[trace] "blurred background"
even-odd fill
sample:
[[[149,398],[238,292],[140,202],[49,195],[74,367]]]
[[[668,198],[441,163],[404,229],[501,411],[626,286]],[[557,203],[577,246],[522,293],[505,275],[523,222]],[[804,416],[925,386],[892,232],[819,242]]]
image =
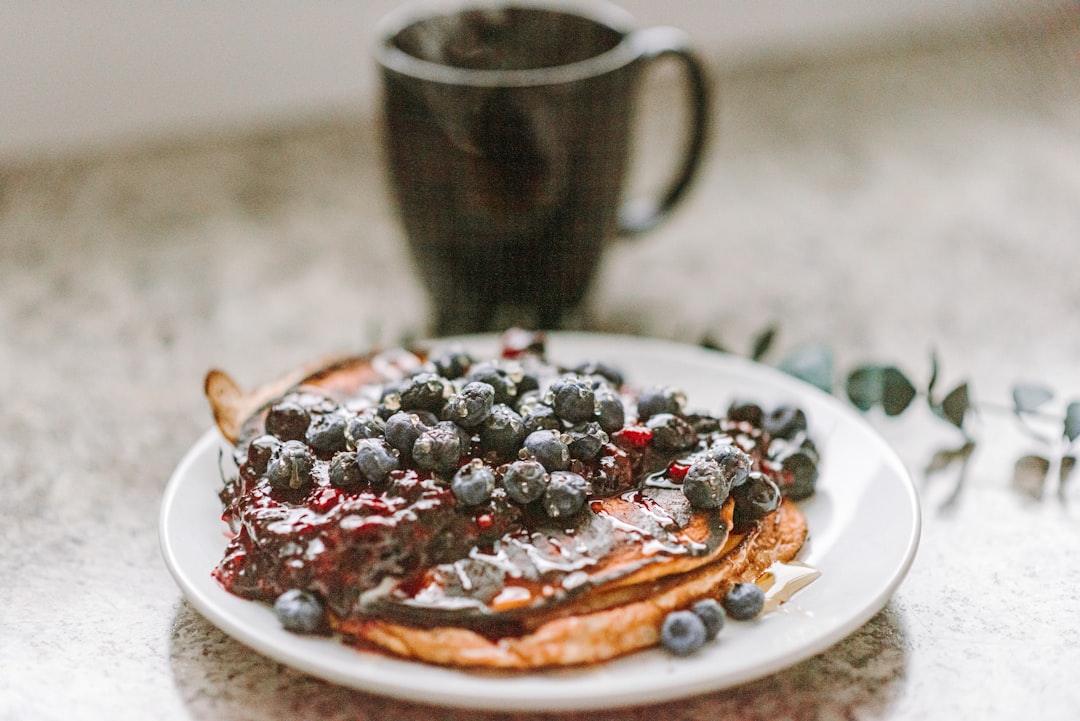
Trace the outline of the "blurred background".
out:
[[[922,367],[930,345],[967,357],[972,333],[1009,339],[998,352],[969,358],[969,372],[991,374],[1048,362],[1044,343],[1080,352],[1075,283],[1075,239],[1080,236],[1080,55],[1077,5],[1071,0],[872,1],[626,0],[639,25],[668,24],[686,29],[709,66],[714,87],[714,132],[700,180],[674,216],[653,233],[611,251],[578,326],[696,340],[706,335],[741,351],[765,325],[780,323],[787,343],[820,338],[859,354],[888,354]],[[67,303],[94,294],[110,295],[120,318],[138,297],[142,312],[168,313],[190,302],[197,309],[152,325],[171,338],[182,325],[220,345],[219,357],[234,357],[248,345],[253,307],[265,337],[302,339],[309,348],[349,347],[425,333],[426,301],[413,276],[385,184],[378,138],[378,84],[372,55],[374,24],[395,2],[260,3],[52,2],[0,6],[0,223],[8,269],[5,293],[34,304],[47,292],[67,323],[85,310]],[[681,139],[678,80],[663,65],[649,74],[642,98],[630,193],[645,194],[664,183]],[[1052,339],[1032,317],[1033,307],[1058,318]],[[41,276],[64,277],[65,297],[41,288]],[[289,354],[260,377],[300,359]]]
[[[373,23],[401,2],[321,0],[305,3],[301,13],[293,3],[275,0],[257,3],[181,3],[153,0],[142,2],[51,0],[7,3],[0,10],[0,94],[6,109],[0,116],[0,159],[99,147],[110,142],[155,139],[322,117],[331,112],[352,113],[372,102],[377,88],[371,57]],[[783,0],[678,0],[666,3],[631,0],[620,3],[643,24],[671,24],[691,31],[705,58],[723,66],[788,59],[800,55],[875,49],[914,37],[968,35],[1003,25],[1036,26],[1074,4],[1064,0],[910,0],[901,4],[882,0],[828,0],[812,3]]]
[[[1080,234],[1080,20],[1073,0],[872,1],[686,0],[666,3],[626,0],[639,25],[668,24],[686,29],[711,70],[715,127],[700,180],[670,220],[645,237],[613,247],[577,326],[697,341],[705,336],[740,351],[764,326],[781,324],[787,344],[826,339],[851,356],[881,354],[924,367],[929,346],[962,358],[968,371],[993,377],[1046,363],[1048,374],[1076,374],[1072,364],[1049,361],[1048,346],[1080,356],[1075,243]],[[202,348],[211,337],[220,357],[250,356],[253,311],[265,338],[302,340],[272,367],[256,366],[257,378],[299,361],[301,354],[425,334],[426,304],[404,248],[382,169],[373,25],[395,2],[258,3],[52,2],[0,6],[0,225],[7,273],[1,270],[13,322],[24,303],[57,313],[67,325],[89,310],[78,301],[101,294],[109,323],[135,311],[169,316],[144,327]],[[642,98],[629,194],[646,194],[665,183],[682,139],[679,80],[663,64],[648,74]],[[971,336],[1003,339],[996,353],[972,353]],[[1056,318],[1052,335],[1033,317]]]
[[[779,325],[783,345],[828,341],[848,364],[869,357],[895,358],[922,374],[933,346],[965,372],[1002,387],[1019,373],[1076,379],[1080,346],[1080,302],[1074,279],[1080,216],[1080,22],[1073,0],[874,1],[686,0],[666,3],[626,0],[639,25],[668,24],[686,29],[711,71],[715,122],[703,173],[682,206],[656,232],[613,247],[575,327],[656,335],[695,343],[704,336],[742,353],[764,327]],[[23,360],[64,346],[109,348],[124,333],[146,336],[143,356],[191,351],[194,369],[229,359],[251,378],[265,378],[314,354],[396,341],[426,333],[426,297],[413,275],[382,168],[373,26],[397,2],[311,2],[300,11],[291,3],[52,2],[0,6],[0,234],[5,262],[0,270],[10,337],[41,336],[42,347],[21,347]],[[640,108],[629,194],[648,194],[667,180],[682,138],[680,82],[663,64],[648,74]],[[26,307],[43,316],[31,336],[20,330]]]

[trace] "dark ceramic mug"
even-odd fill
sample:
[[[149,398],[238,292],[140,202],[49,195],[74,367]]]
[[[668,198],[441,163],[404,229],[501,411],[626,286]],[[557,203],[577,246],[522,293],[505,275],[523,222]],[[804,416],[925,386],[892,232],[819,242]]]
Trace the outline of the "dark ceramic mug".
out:
[[[613,237],[641,232],[654,226],[680,200],[700,164],[708,121],[707,85],[703,69],[682,31],[667,27],[633,29],[628,14],[601,1],[577,4],[474,4],[449,10],[433,4],[408,5],[380,23],[377,57],[383,80],[384,138],[387,164],[412,256],[432,299],[434,333],[481,332],[507,320],[546,329],[559,326],[566,312],[580,304],[596,271],[604,247]],[[690,121],[685,153],[665,191],[653,202],[623,200],[635,99],[645,65],[660,57],[676,58],[685,72]]]

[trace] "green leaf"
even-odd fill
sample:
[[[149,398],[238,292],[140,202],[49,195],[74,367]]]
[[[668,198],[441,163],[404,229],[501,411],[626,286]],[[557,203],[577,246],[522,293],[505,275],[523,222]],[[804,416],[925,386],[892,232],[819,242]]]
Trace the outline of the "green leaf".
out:
[[[896,416],[906,410],[917,394],[916,388],[903,372],[894,366],[864,365],[853,370],[847,377],[846,390],[849,400],[862,411],[867,411],[879,403],[887,415]]]
[[[881,404],[887,416],[896,416],[905,411],[917,394],[915,387],[909,379],[897,368],[893,366],[889,366],[882,369]]]
[[[1041,406],[1053,398],[1054,394],[1052,390],[1044,386],[1036,384],[1018,383],[1013,386],[1012,392],[1014,408],[1017,413],[1027,413],[1034,412]]]
[[[1080,435],[1080,401],[1073,401],[1067,407],[1064,422],[1064,436],[1071,442],[1075,442]]]
[[[1063,488],[1068,482],[1077,464],[1077,460],[1076,456],[1070,455],[1065,455],[1060,459],[1059,476],[1059,488]]]
[[[761,361],[766,355],[772,346],[778,332],[777,326],[769,326],[755,337],[751,352],[751,358],[756,361]]]
[[[965,463],[969,460],[975,449],[975,441],[968,440],[959,447],[954,449],[945,448],[937,450],[932,457],[926,469],[927,474],[935,473],[941,471],[958,462]]]
[[[942,401],[940,411],[942,417],[958,428],[962,429],[965,416],[970,407],[969,390],[967,382],[961,384],[948,393]]]
[[[777,367],[781,370],[791,375],[815,386],[827,393],[832,393],[833,386],[834,364],[832,353],[826,346],[819,344],[810,344],[797,349],[782,360]]]
[[[1013,488],[1024,495],[1034,499],[1041,498],[1050,466],[1050,461],[1042,456],[1032,455],[1025,455],[1017,460],[1014,465],[1013,480]]]
[[[726,352],[726,350],[720,341],[716,339],[710,334],[707,333],[701,340],[699,344],[702,348],[719,352]]]
[[[873,365],[864,365],[856,368],[849,373],[846,383],[846,392],[850,402],[863,412],[868,411],[875,405],[881,402],[883,395],[884,379],[884,367]]]

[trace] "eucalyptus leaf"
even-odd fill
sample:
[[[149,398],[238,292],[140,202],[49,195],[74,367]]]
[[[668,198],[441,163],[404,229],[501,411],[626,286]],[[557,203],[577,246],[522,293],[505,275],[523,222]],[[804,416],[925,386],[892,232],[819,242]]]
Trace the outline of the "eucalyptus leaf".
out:
[[[1050,466],[1050,461],[1042,456],[1032,455],[1025,455],[1017,460],[1014,465],[1013,480],[1013,488],[1023,495],[1035,499],[1041,499]]]
[[[957,386],[945,396],[940,405],[940,415],[956,427],[962,429],[965,416],[970,407],[969,392],[969,385],[965,382]]]
[[[1077,464],[1077,457],[1073,455],[1065,455],[1060,459],[1059,478],[1059,483],[1063,486],[1068,482]]]
[[[950,448],[943,448],[935,452],[925,470],[929,474],[941,471],[958,462],[968,462],[975,449],[976,445],[974,441],[968,440],[959,447],[954,449]]]
[[[929,474],[944,470],[950,466],[957,458],[951,449],[943,449],[935,452],[932,456],[925,469],[925,473]]]
[[[1080,434],[1080,401],[1073,401],[1067,407],[1064,422],[1064,435],[1070,443],[1076,441]]]
[[[849,372],[846,383],[846,393],[851,403],[861,411],[868,411],[882,400],[884,384],[884,368],[876,365],[862,365]]]
[[[1017,413],[1029,413],[1033,412],[1053,398],[1054,394],[1052,390],[1042,385],[1026,383],[1018,383],[1013,386],[1012,392],[1014,408]]]
[[[881,404],[887,416],[896,416],[906,410],[918,393],[911,381],[895,366],[889,366],[882,369]]]
[[[832,393],[833,386],[834,364],[832,353],[827,346],[820,344],[811,344],[796,349],[782,360],[777,367],[781,370],[791,375],[815,386],[827,393]]]
[[[706,349],[721,352],[727,352],[726,349],[721,342],[716,339],[710,334],[706,334],[701,340],[699,344],[702,347]]]
[[[755,337],[751,353],[751,358],[756,361],[761,361],[766,355],[771,348],[778,332],[777,326],[769,326]]]

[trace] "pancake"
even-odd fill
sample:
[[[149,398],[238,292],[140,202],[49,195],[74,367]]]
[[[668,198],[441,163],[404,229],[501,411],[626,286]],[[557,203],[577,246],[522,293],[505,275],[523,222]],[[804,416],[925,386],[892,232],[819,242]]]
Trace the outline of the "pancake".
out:
[[[804,517],[794,503],[784,503],[714,561],[692,571],[642,584],[632,601],[597,610],[572,606],[562,616],[547,620],[525,635],[491,638],[466,628],[447,626],[423,628],[376,619],[330,619],[334,629],[355,641],[399,656],[445,666],[524,670],[598,663],[657,645],[663,620],[671,611],[687,608],[699,599],[722,597],[735,583],[755,581],[773,563],[793,560],[808,534]]]
[[[679,393],[649,397],[606,367],[588,364],[571,371],[546,361],[540,341],[488,363],[459,353],[451,359],[405,350],[322,361],[248,393],[219,369],[207,374],[205,389],[220,430],[234,446],[239,472],[222,488],[223,516],[235,533],[214,576],[230,593],[267,603],[291,588],[312,592],[325,604],[329,625],[347,641],[403,657],[449,666],[522,669],[595,663],[657,644],[663,617],[702,598],[719,598],[735,583],[753,581],[773,563],[793,560],[807,535],[805,519],[792,498],[778,499],[793,481],[778,458],[770,455],[770,432],[745,408],[719,416],[686,412]],[[506,481],[514,463],[540,461],[530,445],[504,443],[506,423],[490,432],[492,408],[482,423],[455,422],[450,408],[479,377],[495,392],[504,422],[555,424],[555,437],[574,450],[562,465],[544,470],[549,484],[557,473],[573,475],[584,484],[572,512],[560,516],[545,499],[517,498]],[[756,480],[776,492],[765,511],[736,487],[710,503],[698,500],[682,485],[689,468],[736,448]],[[425,465],[418,449],[400,445],[384,428],[387,418],[412,414],[421,428],[450,427],[462,445],[451,466]],[[386,468],[360,482],[341,480],[345,461],[356,463],[363,445],[373,443],[383,449]],[[469,466],[489,475],[491,486],[478,500],[463,496],[457,478]],[[273,466],[289,445],[303,456],[302,469],[281,480]],[[584,414],[559,399],[565,385],[589,397]],[[776,448],[811,447],[788,434]],[[347,427],[344,438],[325,440],[335,423]],[[286,406],[302,421],[281,421]],[[616,397],[618,425],[609,416]]]

